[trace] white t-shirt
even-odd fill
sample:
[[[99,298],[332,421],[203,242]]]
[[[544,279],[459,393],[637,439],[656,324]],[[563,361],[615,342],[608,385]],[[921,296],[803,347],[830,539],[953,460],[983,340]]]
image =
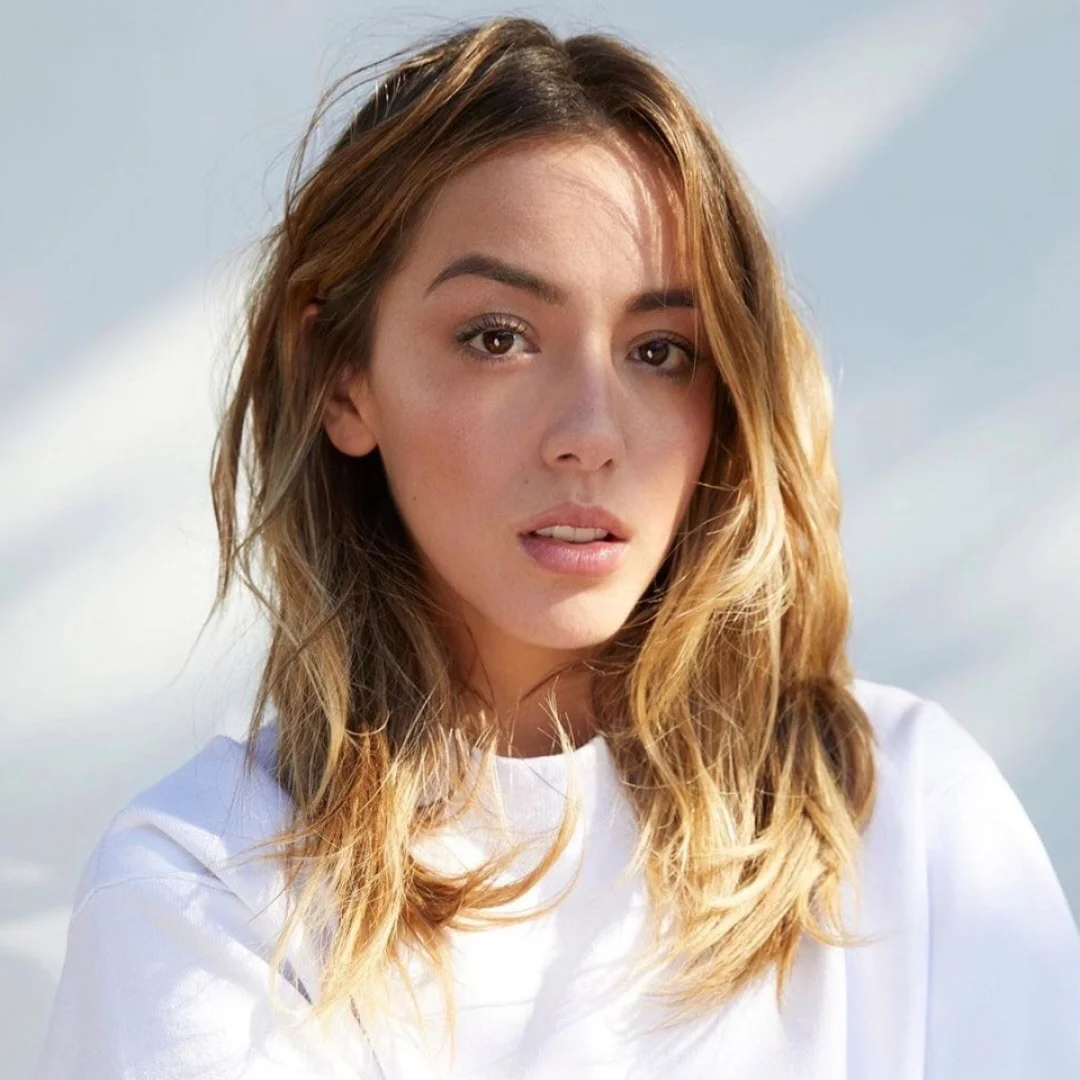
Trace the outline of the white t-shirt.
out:
[[[118,813],[94,852],[79,883],[62,975],[38,1072],[39,1080],[349,1078],[412,1080],[449,1076],[491,1080],[597,1078],[775,1080],[1076,1080],[1080,1075],[1080,934],[1038,835],[995,763],[941,707],[891,687],[860,681],[854,687],[879,736],[879,796],[861,853],[862,908],[844,910],[850,929],[879,936],[874,944],[840,950],[804,937],[782,1011],[777,1009],[773,973],[702,1022],[652,1034],[648,1000],[611,982],[645,922],[644,892],[639,878],[620,881],[634,838],[634,824],[604,739],[596,737],[571,755],[585,809],[574,842],[526,904],[552,896],[583,859],[575,887],[554,911],[536,921],[454,936],[457,1059],[451,1071],[440,1039],[437,992],[420,981],[419,998],[434,1020],[426,1044],[415,1026],[342,1017],[329,1039],[273,1014],[267,988],[269,947],[285,911],[276,864],[234,858],[281,823],[288,803],[268,772],[276,731],[271,723],[256,740],[261,767],[250,783],[241,784],[242,744],[222,736]],[[536,833],[558,819],[568,782],[566,761],[559,755],[531,759],[498,758],[497,777],[513,828]],[[282,1002],[298,1009],[319,992],[317,950],[312,940],[296,940],[281,985]],[[480,830],[447,841],[446,852],[465,859],[487,848]]]

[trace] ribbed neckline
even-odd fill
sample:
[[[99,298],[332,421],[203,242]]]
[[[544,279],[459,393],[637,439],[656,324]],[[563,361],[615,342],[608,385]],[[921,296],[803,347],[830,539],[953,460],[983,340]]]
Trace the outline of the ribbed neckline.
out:
[[[566,755],[561,752],[530,757],[492,755],[493,777],[501,796],[507,823],[514,833],[536,834],[557,828],[563,816],[572,779],[576,778],[581,800],[581,815],[579,830],[588,830],[588,823],[595,813],[598,805],[608,805],[618,796],[619,782],[609,746],[602,733],[598,733]],[[276,745],[279,729],[276,719],[261,728],[256,737],[255,758],[268,773],[274,774]],[[473,767],[477,767],[481,754],[475,748],[472,752]]]
[[[597,733],[584,743],[574,749],[567,755],[560,751],[551,754],[526,757],[503,755],[493,755],[496,770],[508,777],[523,772],[528,772],[552,781],[564,780],[568,766],[583,769],[595,769],[597,759],[607,747],[604,737],[601,733]],[[474,761],[479,757],[479,751],[474,751]]]
[[[572,783],[576,782],[581,800],[582,825],[590,819],[599,800],[609,799],[614,778],[614,768],[609,747],[603,735],[598,733],[568,754],[557,753],[530,757],[494,756],[492,760],[494,780],[501,795],[508,825],[516,832],[531,833],[543,832],[557,827],[563,815]],[[473,750],[473,762],[478,763],[481,754]]]

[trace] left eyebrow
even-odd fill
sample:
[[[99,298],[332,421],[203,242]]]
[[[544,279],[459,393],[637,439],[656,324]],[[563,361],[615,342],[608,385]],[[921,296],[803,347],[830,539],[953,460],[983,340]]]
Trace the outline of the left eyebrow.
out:
[[[471,253],[454,260],[436,275],[425,291],[425,296],[450,279],[461,276],[477,276],[519,288],[550,304],[565,305],[568,299],[563,290],[526,269],[483,254]],[[696,305],[692,289],[682,287],[646,291],[631,299],[625,309],[627,314],[640,314],[671,308],[694,309]]]
[[[637,314],[672,308],[692,309],[696,307],[693,291],[687,288],[664,289],[644,292],[633,299],[627,306],[627,314]]]

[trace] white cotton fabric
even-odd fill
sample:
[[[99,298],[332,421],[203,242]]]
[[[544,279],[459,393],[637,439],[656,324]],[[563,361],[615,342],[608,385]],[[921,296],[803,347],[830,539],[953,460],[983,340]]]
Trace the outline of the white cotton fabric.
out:
[[[778,1011],[772,974],[705,1020],[668,1031],[648,1032],[659,1018],[646,997],[616,981],[645,924],[645,895],[639,877],[621,878],[635,839],[632,817],[605,741],[598,736],[565,758],[496,759],[496,777],[512,831],[538,835],[558,819],[571,778],[580,782],[584,813],[570,848],[524,904],[549,898],[582,867],[569,893],[549,915],[522,925],[454,935],[457,1059],[440,1040],[438,992],[419,979],[419,1000],[432,1021],[425,1039],[414,1025],[371,1017],[339,1019],[330,1036],[272,1012],[267,985],[269,948],[287,910],[276,865],[242,858],[242,852],[281,824],[289,804],[269,774],[276,728],[267,725],[255,742],[260,767],[248,781],[241,776],[242,744],[223,736],[124,808],[110,825],[83,872],[70,925],[65,962],[37,1074],[38,1080],[276,1080],[309,1078],[602,1080],[758,1080],[1076,1080],[1080,1075],[1080,934],[1042,843],[1015,795],[990,757],[942,707],[895,688],[859,680],[854,688],[877,733],[879,795],[861,854],[862,907],[856,913],[848,891],[848,926],[875,937],[874,944],[841,950],[804,938],[783,1008]],[[302,937],[291,947],[281,1000],[300,1015],[319,987],[318,947]],[[424,857],[467,862],[490,850],[499,835],[477,817],[428,847]]]

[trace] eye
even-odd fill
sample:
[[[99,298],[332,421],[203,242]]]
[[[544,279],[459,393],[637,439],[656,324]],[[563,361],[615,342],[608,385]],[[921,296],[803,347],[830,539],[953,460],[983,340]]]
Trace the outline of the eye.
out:
[[[673,335],[659,334],[636,346],[631,352],[638,353],[643,363],[664,375],[674,378],[686,377],[692,372],[697,358],[697,353],[687,342]],[[669,368],[663,367],[670,362]]]
[[[456,332],[455,337],[465,353],[483,360],[496,361],[503,357],[531,350],[522,347],[515,350],[515,346],[528,332],[528,327],[513,317],[499,314],[487,314],[470,322]]]

